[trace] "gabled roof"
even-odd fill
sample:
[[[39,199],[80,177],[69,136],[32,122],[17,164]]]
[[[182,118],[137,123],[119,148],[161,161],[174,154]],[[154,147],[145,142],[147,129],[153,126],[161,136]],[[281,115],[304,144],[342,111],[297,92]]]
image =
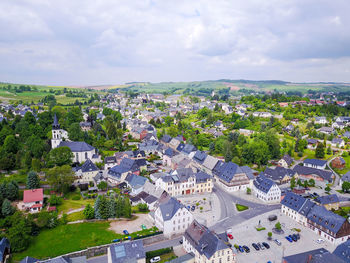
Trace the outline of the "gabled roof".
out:
[[[283,262],[288,263],[331,263],[329,262],[336,263],[345,263],[345,262],[327,250],[323,248],[319,248],[314,250],[301,253],[292,255],[285,257],[283,257]]]
[[[292,157],[287,154],[286,154],[282,157],[283,161],[284,159],[288,165],[291,165],[293,163],[293,159],[291,158]]]
[[[314,222],[319,225],[320,225],[334,233],[337,233],[346,220],[345,218],[330,211],[325,208],[326,207],[315,205],[310,211],[307,216],[308,219]]]
[[[58,147],[62,147],[66,146],[70,148],[72,152],[82,152],[91,151],[95,149],[94,147],[90,145],[85,142],[79,142],[65,141],[61,141]]]
[[[267,167],[264,172],[264,175],[268,178],[275,181],[279,181],[283,179],[285,176],[292,177],[297,173],[291,169],[289,169],[279,166],[278,166],[274,169]]]
[[[185,145],[182,150],[182,152],[184,152],[186,154],[190,154],[192,152],[196,151],[196,147],[190,144],[185,144]]]
[[[185,145],[186,144],[180,143],[176,149],[176,150],[180,152],[184,149]]]
[[[201,171],[195,174],[196,182],[196,183],[200,183],[207,182],[210,178],[211,180],[211,176],[208,174],[204,172]]]
[[[211,171],[212,171],[217,164],[219,160],[216,158],[210,155],[207,155],[207,156],[204,161],[203,164],[204,167]]]
[[[213,171],[213,173],[219,177],[221,179],[227,182],[231,182],[231,181],[236,174],[241,173],[242,173],[242,171],[238,165],[232,162],[225,162],[219,161],[215,167]]]
[[[171,220],[178,210],[185,207],[178,201],[178,200],[172,197],[168,200],[169,201],[164,202],[159,205],[159,208],[161,212],[163,219],[163,221],[166,221]]]
[[[305,159],[303,163],[305,164],[309,164],[319,166],[324,166],[327,162],[328,161],[316,159]]]
[[[327,204],[338,203],[339,201],[339,199],[337,195],[335,194],[330,194],[332,195],[320,196],[318,197],[314,200],[318,203],[323,205]]]
[[[200,255],[204,255],[209,260],[217,251],[223,250],[229,248],[219,237],[216,233],[211,231],[205,226],[201,224],[200,225],[195,219],[189,226],[186,230],[184,235],[186,239],[199,253]]]
[[[345,261],[343,262],[350,262],[350,240],[348,240],[343,243],[337,246],[336,249],[332,253],[341,259]]]
[[[171,141],[172,137],[166,134],[161,138],[161,142],[162,141],[165,143],[169,143]]]
[[[39,189],[24,190],[23,197],[23,202],[26,203],[34,202],[39,201],[43,201],[43,189],[41,188],[37,188]]]
[[[81,170],[83,173],[88,172],[98,171],[100,169],[89,159],[87,159],[83,165],[76,170]]]
[[[276,185],[276,183],[269,179],[264,176],[263,173],[260,173],[258,177],[253,181],[254,186],[259,190],[265,193],[268,193],[273,185]]]
[[[295,211],[299,212],[299,211],[302,207],[306,201],[306,198],[303,197],[292,192],[287,192],[286,196],[284,198],[281,202],[281,204]]]
[[[136,188],[141,187],[145,184],[148,179],[142,176],[140,176],[133,174],[131,174],[127,176],[125,180],[127,181],[132,188]]]
[[[172,157],[178,154],[176,151],[171,148],[167,148],[164,153],[166,156]]]
[[[141,240],[136,240],[129,242],[125,242],[111,245],[110,248],[112,263],[127,263],[138,262],[139,259],[142,259],[146,257],[146,254],[143,245],[143,241]]]
[[[330,182],[332,181],[332,177],[333,173],[330,171],[323,170],[311,167],[302,166],[300,165],[296,165],[293,169],[293,171],[297,172],[300,175],[316,175]]]
[[[203,151],[196,151],[195,155],[193,156],[193,160],[201,164],[202,164],[207,156],[207,154]]]
[[[350,171],[348,172],[344,175],[341,177],[341,180],[344,182],[350,182]]]

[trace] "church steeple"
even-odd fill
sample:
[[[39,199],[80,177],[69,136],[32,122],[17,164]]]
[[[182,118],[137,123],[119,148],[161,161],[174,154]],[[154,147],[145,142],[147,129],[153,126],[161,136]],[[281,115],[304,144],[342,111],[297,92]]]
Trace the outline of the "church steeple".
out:
[[[60,129],[60,123],[59,125],[58,120],[56,114],[54,114],[54,121],[52,125],[52,128],[55,129]]]

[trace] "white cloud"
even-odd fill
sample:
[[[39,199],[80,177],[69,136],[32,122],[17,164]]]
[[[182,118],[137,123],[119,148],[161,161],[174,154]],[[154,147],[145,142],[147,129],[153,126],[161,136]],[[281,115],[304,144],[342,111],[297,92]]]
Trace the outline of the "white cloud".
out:
[[[350,81],[349,70],[350,19],[346,12],[348,4],[346,0],[329,1],[325,0],[295,1],[290,0],[286,1],[204,0],[194,1],[146,0],[132,1],[100,0],[53,1],[47,0],[25,0],[19,1],[1,0],[0,9],[7,11],[0,14],[0,60],[5,63],[0,64],[0,81],[29,82],[56,84],[92,84],[115,83],[130,81],[169,81],[229,78],[268,79],[281,79],[299,81]]]

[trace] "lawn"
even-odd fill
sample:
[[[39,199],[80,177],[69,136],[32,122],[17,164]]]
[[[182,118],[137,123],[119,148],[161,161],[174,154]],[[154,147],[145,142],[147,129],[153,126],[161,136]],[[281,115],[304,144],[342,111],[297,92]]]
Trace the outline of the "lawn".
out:
[[[244,211],[248,209],[250,208],[247,206],[245,206],[240,204],[236,204],[236,208],[239,212]]]
[[[15,260],[21,260],[26,256],[30,256],[39,259],[43,259],[49,257],[53,257],[75,251],[78,251],[90,247],[111,243],[112,240],[124,236],[109,230],[110,222],[97,222],[95,223],[86,223],[66,225],[61,225],[53,229],[43,230],[38,236],[34,238],[27,250],[13,255]]]
[[[70,214],[67,215],[68,222],[72,222],[82,220],[86,219],[85,218],[83,214],[83,211],[79,211],[81,212],[77,212]]]
[[[53,257],[76,251],[82,250],[87,248],[111,243],[115,239],[119,239],[126,238],[126,236],[121,234],[117,234],[113,231],[107,229],[110,227],[110,222],[95,222],[91,223],[85,223],[61,225],[53,229],[42,230],[37,237],[34,237],[28,249],[20,253],[13,254],[14,259],[15,261],[23,259],[26,256],[30,256],[39,259],[44,259],[49,257]],[[129,234],[133,238],[156,232],[158,229],[154,227],[149,229],[139,231]]]
[[[95,200],[93,199],[86,199],[76,200],[66,199],[68,200],[63,200],[62,204],[57,207],[59,213],[64,212],[62,213],[67,213],[68,211],[80,208],[89,204],[93,206]]]

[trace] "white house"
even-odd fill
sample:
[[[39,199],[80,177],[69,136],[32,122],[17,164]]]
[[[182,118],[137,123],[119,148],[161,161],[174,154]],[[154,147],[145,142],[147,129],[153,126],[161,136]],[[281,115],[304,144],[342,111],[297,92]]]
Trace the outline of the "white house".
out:
[[[321,117],[315,117],[315,124],[322,124],[323,125],[328,123],[327,119],[325,119],[327,118],[323,116]]]
[[[80,183],[86,183],[93,182],[95,177],[99,171],[99,168],[89,159],[87,159],[85,163],[81,166],[76,168],[75,170],[75,174],[76,178],[75,182]]]
[[[326,168],[327,161],[323,160],[315,159],[305,159],[303,163],[303,164],[305,167],[309,167],[323,170]]]
[[[24,190],[23,195],[23,210],[26,210],[32,213],[35,213],[40,212],[43,206],[43,189],[41,188],[38,189]]]
[[[256,197],[261,200],[265,202],[272,203],[279,203],[281,199],[281,191],[280,189],[275,182],[267,178],[262,174],[260,174],[253,182],[253,192],[255,196]]]
[[[167,196],[168,197],[160,198],[159,205],[156,209],[154,215],[155,224],[158,229],[162,230],[165,237],[171,237],[171,236],[184,233],[193,220],[193,216],[189,210],[175,198]]]

